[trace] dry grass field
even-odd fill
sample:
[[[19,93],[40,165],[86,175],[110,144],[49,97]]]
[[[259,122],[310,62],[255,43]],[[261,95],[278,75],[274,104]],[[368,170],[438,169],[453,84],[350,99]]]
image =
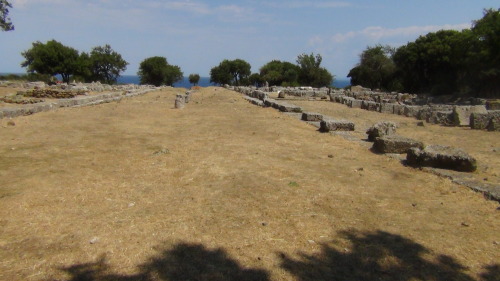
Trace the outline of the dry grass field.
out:
[[[315,127],[268,108],[260,108],[245,101],[239,94],[219,88],[209,87],[196,92],[183,110],[173,109],[175,93],[182,93],[183,89],[167,89],[113,103],[77,108],[66,108],[13,119],[16,126],[0,119],[0,280],[448,280],[497,280],[500,275],[500,211],[498,202],[485,200],[480,194],[432,174],[403,166],[398,160],[372,153],[364,146],[341,137],[318,133]],[[428,138],[452,137],[461,142],[457,128],[431,128]],[[488,156],[484,147],[469,152],[492,167],[497,167],[498,153]],[[334,116],[344,109],[332,103],[316,103],[325,114]],[[401,134],[411,136],[415,119],[405,119],[408,124],[400,129]],[[494,136],[498,147],[498,134],[479,132],[480,139]]]

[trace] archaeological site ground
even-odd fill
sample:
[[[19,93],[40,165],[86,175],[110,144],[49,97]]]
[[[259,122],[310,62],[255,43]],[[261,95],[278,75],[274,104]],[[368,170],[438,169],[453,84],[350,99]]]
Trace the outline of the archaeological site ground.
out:
[[[309,99],[285,98],[286,102],[299,106],[304,110],[352,121],[356,126],[354,131],[321,133],[315,125],[270,107],[261,107],[248,102],[241,93],[219,87],[209,87],[193,92],[182,110],[174,107],[176,96],[187,90],[176,88],[163,88],[139,95],[107,96],[108,102],[99,102],[91,96],[80,97],[95,104],[87,106],[72,101],[57,109],[51,108],[0,119],[0,280],[489,280],[500,280],[500,204],[487,194],[457,183],[456,178],[494,187],[500,185],[500,132],[424,123],[414,118],[365,110],[319,98]],[[367,128],[380,121],[396,122],[398,135],[428,143],[461,148],[477,160],[477,169],[473,172],[435,173],[429,169],[406,166],[404,155],[386,155],[373,152],[365,134]],[[20,108],[27,105],[0,103],[0,107]],[[18,89],[0,88],[1,97]]]

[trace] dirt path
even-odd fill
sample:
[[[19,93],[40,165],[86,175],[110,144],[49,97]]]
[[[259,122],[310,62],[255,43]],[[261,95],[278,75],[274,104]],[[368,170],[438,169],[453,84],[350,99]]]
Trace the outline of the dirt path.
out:
[[[398,161],[367,152],[366,148],[337,136],[318,133],[314,127],[271,109],[258,108],[243,100],[238,94],[218,88],[206,88],[194,94],[184,110],[173,110],[175,95],[182,90],[170,89],[99,106],[62,109],[14,119],[16,126],[7,126],[7,120],[0,121],[0,280],[322,280],[380,279],[407,280],[412,278],[443,280],[474,280],[484,271],[493,276],[500,270],[492,266],[500,260],[500,213],[497,202],[487,201],[478,194],[436,176],[402,166]]]

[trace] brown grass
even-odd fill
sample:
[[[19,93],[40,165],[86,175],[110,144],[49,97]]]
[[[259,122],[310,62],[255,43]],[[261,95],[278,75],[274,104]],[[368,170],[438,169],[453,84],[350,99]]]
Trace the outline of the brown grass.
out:
[[[0,121],[0,280],[320,280],[378,279],[392,276],[393,280],[427,279],[472,280],[500,260],[498,203],[486,200],[479,194],[430,174],[402,166],[398,161],[369,152],[365,147],[337,136],[318,133],[314,127],[271,109],[253,106],[233,92],[211,87],[195,92],[184,110],[173,109],[175,95],[182,89],[169,89],[113,103],[81,108],[67,108],[15,119],[16,126],[6,126],[7,120]],[[406,118],[409,128],[414,121]]]

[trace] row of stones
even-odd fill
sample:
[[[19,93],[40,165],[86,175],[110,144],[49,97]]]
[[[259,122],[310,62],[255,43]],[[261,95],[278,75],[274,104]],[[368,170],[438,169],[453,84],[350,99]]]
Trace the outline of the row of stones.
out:
[[[12,118],[20,116],[29,115],[40,112],[48,111],[63,107],[77,107],[93,105],[118,101],[126,97],[130,97],[145,94],[156,89],[143,89],[143,90],[123,92],[115,92],[89,96],[85,96],[68,99],[62,99],[51,102],[45,102],[21,107],[15,108],[0,108],[0,118]]]
[[[335,92],[330,95],[330,101],[344,104],[352,108],[357,108],[384,113],[401,115],[427,121],[428,123],[439,124],[450,126],[468,126],[474,129],[486,129],[489,131],[500,131],[500,110],[487,110],[485,105],[465,106],[437,105],[415,106],[407,105],[396,103],[381,103],[372,101],[360,100]]]
[[[133,84],[119,85],[115,85],[101,84],[100,82],[84,83],[79,83],[75,82],[71,83],[62,83],[53,85],[49,85],[42,81],[36,82],[27,82],[5,81],[0,81],[0,87],[20,88],[25,89],[47,89],[72,90],[91,91],[95,92],[112,91],[128,91],[144,89],[148,88],[152,89],[157,87],[150,85],[139,85]]]
[[[191,100],[191,96],[193,92],[194,91],[188,91],[184,94],[177,94],[176,97],[174,104],[175,108],[178,109],[183,109],[187,103]]]
[[[469,172],[475,171],[477,167],[477,160],[460,149],[435,145],[425,146],[422,142],[407,138],[395,135],[396,128],[396,124],[389,122],[379,122],[367,130],[368,140],[374,142],[373,150],[382,153],[407,153],[407,163],[414,166],[430,167]],[[256,105],[276,108],[283,112],[302,112],[301,120],[309,122],[320,122],[320,132],[341,131],[354,131],[356,125],[352,122],[347,120],[339,120],[313,112],[305,112],[299,107],[282,102],[270,99],[266,93],[256,90],[251,91],[245,91],[247,100]]]

